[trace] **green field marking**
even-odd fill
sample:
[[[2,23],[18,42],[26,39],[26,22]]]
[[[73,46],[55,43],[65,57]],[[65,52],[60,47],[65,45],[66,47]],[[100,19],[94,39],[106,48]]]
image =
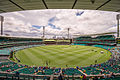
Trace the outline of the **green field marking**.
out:
[[[21,61],[20,64],[24,64],[32,66],[34,65],[37,66],[47,66],[45,62],[48,62],[49,65],[48,66],[53,67],[60,67],[65,68],[67,64],[68,67],[83,66],[87,66],[93,64],[95,64],[95,60],[97,60],[97,63],[102,63],[106,61],[111,58],[110,57],[111,53],[108,51],[104,49],[90,46],[86,46],[74,45],[44,45],[46,46],[35,47],[22,50],[16,52],[16,54],[15,54],[17,58]],[[104,51],[104,52],[102,55],[100,51]]]

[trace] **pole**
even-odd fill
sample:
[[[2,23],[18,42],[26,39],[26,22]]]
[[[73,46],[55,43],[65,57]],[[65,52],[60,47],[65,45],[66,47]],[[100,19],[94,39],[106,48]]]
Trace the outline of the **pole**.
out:
[[[3,35],[3,22],[1,20],[1,35]]]
[[[0,16],[1,26],[1,35],[3,35],[3,23],[4,17],[2,16]]]
[[[117,37],[119,37],[119,24],[120,14],[119,14],[116,16],[117,20]]]
[[[68,28],[68,40],[69,38],[69,32],[70,28]]]
[[[43,40],[45,36],[45,26],[43,26]]]

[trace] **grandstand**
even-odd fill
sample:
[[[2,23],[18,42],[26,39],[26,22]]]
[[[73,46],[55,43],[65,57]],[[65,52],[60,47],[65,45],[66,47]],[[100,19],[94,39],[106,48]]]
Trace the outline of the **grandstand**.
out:
[[[0,54],[6,55],[4,54],[8,55],[9,55],[9,54],[11,50],[16,50],[14,51],[21,49],[22,49],[22,48],[23,45],[24,47],[23,48],[26,48],[25,47],[26,45],[26,47],[30,47],[34,45],[41,45],[42,43],[42,39],[39,39],[35,38],[37,39],[31,38],[25,38],[13,37],[9,37],[1,36],[0,39]],[[30,46],[28,46],[28,45],[29,45]],[[18,48],[18,46],[19,46],[19,47]]]
[[[101,45],[111,46],[115,46],[116,44],[115,40],[115,36],[113,35],[104,35],[102,36],[98,36],[93,38],[90,36],[82,36],[74,39],[74,44],[81,44],[92,45],[96,44]]]
[[[72,42],[76,45],[87,45],[91,46],[100,47],[106,49],[110,49],[114,47],[115,45],[116,47],[116,43],[115,36],[113,35],[104,35],[102,36],[93,37],[89,36],[83,36],[73,39],[74,41]]]

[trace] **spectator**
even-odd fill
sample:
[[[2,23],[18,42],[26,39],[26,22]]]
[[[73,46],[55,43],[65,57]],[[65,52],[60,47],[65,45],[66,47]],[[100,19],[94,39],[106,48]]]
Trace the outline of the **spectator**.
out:
[[[60,75],[58,78],[58,80],[63,80],[63,78],[61,74]]]
[[[87,76],[86,78],[86,75],[83,75],[83,80],[86,80]]]
[[[15,74],[17,78],[18,76],[18,80],[19,80],[19,76],[20,74],[17,70]]]

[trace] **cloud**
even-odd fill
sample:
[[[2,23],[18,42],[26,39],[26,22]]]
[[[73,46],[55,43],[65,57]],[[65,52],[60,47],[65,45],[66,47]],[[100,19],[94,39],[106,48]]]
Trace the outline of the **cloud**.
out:
[[[42,26],[32,25],[32,27],[34,27],[38,29],[41,29],[39,28],[44,27]]]
[[[77,11],[76,16],[81,16],[84,12],[84,11],[80,12],[78,12]]]
[[[48,23],[48,27],[49,25],[52,29],[56,29],[61,30],[61,28],[57,27],[53,24],[52,23]]]
[[[100,33],[112,31],[116,31],[116,26],[113,25],[116,25],[116,15],[119,13],[115,12],[100,11],[90,10],[84,10],[64,9],[49,9],[45,10],[33,10],[25,11],[13,12],[1,14],[0,15],[2,15],[5,17],[4,24],[4,32],[12,35],[13,36],[29,36],[34,37],[32,36],[38,37],[42,36],[43,29],[40,27],[45,26],[45,31],[46,37],[52,37],[56,35],[59,36],[66,36],[67,34],[67,28],[70,28],[70,35],[73,36],[75,35],[73,34],[89,34]]]
[[[48,22],[51,23],[59,19],[55,18],[57,17],[53,17],[49,19]]]

